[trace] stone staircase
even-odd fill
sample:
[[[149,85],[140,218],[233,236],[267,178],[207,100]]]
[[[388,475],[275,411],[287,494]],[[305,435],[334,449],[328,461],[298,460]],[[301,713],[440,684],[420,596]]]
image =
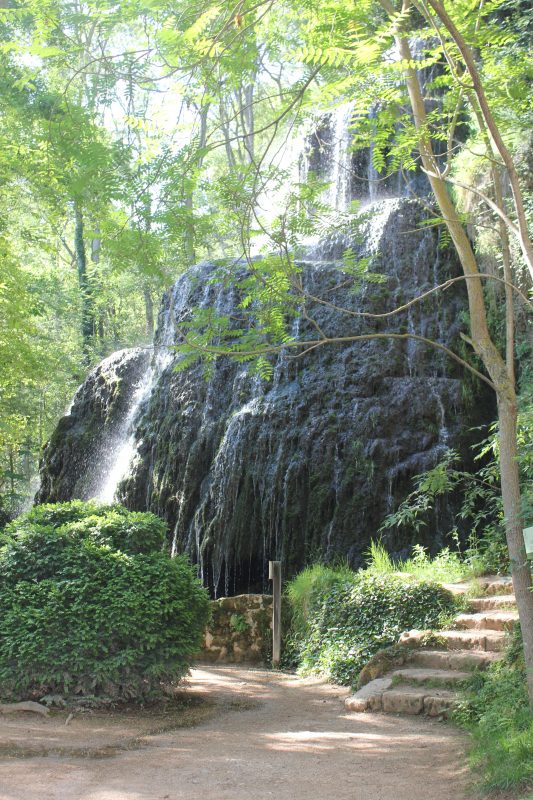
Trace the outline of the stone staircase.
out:
[[[481,670],[500,657],[506,641],[506,632],[518,619],[511,580],[506,578],[488,577],[474,583],[447,584],[446,588],[454,594],[466,594],[479,587],[479,596],[468,600],[469,613],[461,613],[456,616],[453,629],[435,632],[429,631],[409,631],[402,634],[397,647],[374,657],[361,673],[362,688],[345,700],[345,709],[356,712],[371,711],[414,715],[423,713],[431,717],[446,716],[458,696],[457,685],[477,669]]]

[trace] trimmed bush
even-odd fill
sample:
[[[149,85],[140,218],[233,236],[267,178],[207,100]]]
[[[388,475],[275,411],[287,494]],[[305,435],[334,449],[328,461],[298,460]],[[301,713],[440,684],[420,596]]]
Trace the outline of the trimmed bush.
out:
[[[112,506],[94,501],[87,501],[75,500],[70,502],[54,503],[37,505],[18,517],[6,527],[5,532],[15,534],[26,523],[30,523],[57,528],[67,523],[79,521],[90,515],[105,516],[113,509],[124,515],[129,513],[125,507],[117,505]]]
[[[198,651],[209,614],[209,599],[185,557],[170,558],[162,549],[167,526],[155,515],[130,512],[119,506],[101,506],[76,502],[38,507],[4,528],[0,550],[0,680],[2,695],[13,697],[39,696],[50,693],[139,698],[159,690],[161,682],[177,681],[188,669],[191,657]]]
[[[327,581],[318,580],[307,595],[304,624],[302,624],[302,608],[301,597],[296,612],[297,626],[293,634],[291,648],[297,663],[303,672],[318,672],[342,684],[356,684],[360,670],[376,652],[393,644],[404,630],[415,628],[421,629],[442,627],[443,622],[454,612],[455,604],[451,594],[435,583],[397,575],[376,575],[363,572],[355,573],[348,577],[344,568],[336,581],[330,574]]]
[[[85,502],[76,500],[71,502],[36,506],[6,526],[2,535],[3,539],[15,539],[38,526],[60,529],[67,525],[71,536],[80,540],[90,540],[98,544],[107,545],[113,549],[132,554],[150,553],[162,550],[166,541],[167,527],[165,522],[151,513],[133,512],[120,505],[103,505],[93,501]]]

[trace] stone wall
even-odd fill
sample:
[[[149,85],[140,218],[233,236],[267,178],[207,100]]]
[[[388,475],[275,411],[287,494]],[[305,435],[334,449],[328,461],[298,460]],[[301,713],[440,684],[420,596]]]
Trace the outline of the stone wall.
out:
[[[199,657],[205,661],[221,663],[263,663],[270,659],[271,644],[272,600],[271,595],[255,594],[243,594],[232,597],[225,597],[212,601],[212,620],[206,631],[204,645]]]

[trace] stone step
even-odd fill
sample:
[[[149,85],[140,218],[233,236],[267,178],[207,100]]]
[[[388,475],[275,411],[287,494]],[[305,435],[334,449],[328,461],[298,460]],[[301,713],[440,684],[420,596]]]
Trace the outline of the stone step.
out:
[[[458,615],[455,621],[458,627],[463,629],[478,630],[484,629],[494,631],[503,631],[511,629],[518,620],[518,613],[515,611],[505,610],[497,611],[484,611],[470,614],[466,613]]]
[[[504,649],[506,640],[505,632],[483,628],[478,630],[446,630],[440,631],[422,630],[412,630],[403,632],[398,639],[398,644],[413,648],[431,645],[436,649],[495,651],[500,651]]]
[[[504,649],[506,641],[506,636],[505,632],[485,629],[477,630],[453,630],[439,631],[435,634],[443,641],[444,648],[451,650],[462,650],[466,649],[483,651],[500,652]]]
[[[482,585],[482,594],[490,596],[499,595],[514,594],[514,589],[511,577],[503,576],[486,576],[485,578],[479,579]]]
[[[389,675],[392,679],[394,687],[400,683],[402,684],[421,685],[433,687],[440,687],[447,688],[450,684],[454,684],[467,679],[471,676],[471,672],[463,671],[447,668],[427,668],[412,666],[407,666],[392,671]]]
[[[383,693],[391,687],[392,683],[392,678],[388,676],[372,680],[354,694],[344,699],[344,704],[347,710],[356,712],[373,711],[381,710],[382,706],[381,700]]]
[[[404,687],[400,686],[386,691],[382,694],[381,703],[383,713],[413,715],[424,714],[431,717],[445,716],[456,701],[458,697],[457,693],[449,690],[424,688]]]
[[[474,583],[471,581],[463,581],[455,583],[446,583],[442,585],[453,594],[460,595],[470,593],[474,587],[479,593],[479,595],[504,595],[513,593],[512,578],[505,576],[483,576],[485,577],[476,578]]]
[[[508,594],[506,595],[495,595],[484,597],[475,598],[471,600],[469,604],[472,611],[477,612],[501,609],[516,609],[516,602],[514,594]]]
[[[420,649],[413,651],[413,655],[409,663],[410,666],[416,666],[430,669],[468,671],[472,671],[476,669],[483,670],[487,668],[491,663],[499,658],[499,654],[494,652],[463,650],[446,650]]]
[[[345,700],[345,706],[348,711],[381,711],[394,714],[418,715],[423,713],[429,716],[443,716],[448,712],[457,698],[457,694],[451,690],[406,686],[392,687],[388,681],[393,682],[391,678],[385,677],[371,682],[356,693]]]

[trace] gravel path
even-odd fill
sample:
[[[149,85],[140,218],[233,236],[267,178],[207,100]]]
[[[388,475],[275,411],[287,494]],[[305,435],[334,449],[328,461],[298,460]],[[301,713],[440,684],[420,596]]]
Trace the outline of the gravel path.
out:
[[[466,800],[468,775],[464,765],[465,737],[451,726],[427,718],[346,713],[342,701],[347,691],[315,679],[301,679],[288,674],[228,666],[195,669],[189,681],[191,692],[213,698],[226,710],[196,727],[150,736],[141,747],[106,758],[39,757],[1,759],[0,764],[0,800],[271,800],[429,800]],[[242,703],[243,710],[235,710],[235,703]]]

